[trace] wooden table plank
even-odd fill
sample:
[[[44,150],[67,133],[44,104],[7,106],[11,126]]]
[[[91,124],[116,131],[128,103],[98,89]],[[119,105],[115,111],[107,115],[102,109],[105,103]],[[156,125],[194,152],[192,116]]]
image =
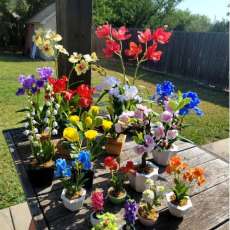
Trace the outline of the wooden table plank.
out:
[[[221,225],[214,229],[219,230],[229,230],[229,219],[228,221]]]

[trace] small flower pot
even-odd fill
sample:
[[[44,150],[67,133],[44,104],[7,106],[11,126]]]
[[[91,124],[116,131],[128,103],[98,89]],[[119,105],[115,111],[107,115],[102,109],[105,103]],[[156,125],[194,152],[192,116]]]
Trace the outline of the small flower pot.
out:
[[[90,215],[90,222],[92,226],[94,226],[99,223],[100,220],[97,218],[97,213],[96,212],[92,212]]]
[[[167,205],[170,213],[174,216],[179,217],[183,217],[192,207],[192,203],[190,198],[188,196],[187,199],[187,204],[183,206],[176,205],[172,203],[172,196],[175,194],[172,192],[170,192],[166,194]]]
[[[172,156],[176,155],[178,151],[178,147],[176,145],[172,145],[172,147],[168,150],[161,151],[155,150],[154,149],[152,153],[153,155],[153,159],[156,164],[163,166],[167,166],[169,162],[169,160]]]
[[[114,190],[113,187],[110,187],[108,190],[108,196],[110,200],[113,204],[120,204],[124,203],[126,199],[127,193],[124,188],[124,190],[123,190],[121,195],[117,197],[118,196],[115,196],[112,194]]]
[[[35,163],[31,163],[28,168],[27,173],[29,179],[33,187],[39,187],[37,188],[43,187],[47,187],[51,185],[53,180],[54,174],[54,163],[52,160],[43,164],[39,165]]]
[[[138,210],[137,214],[139,222],[143,225],[147,227],[152,227],[156,224],[157,220],[153,220],[145,218],[140,215],[139,211]],[[157,217],[158,220],[159,215],[157,212],[158,216]]]
[[[88,190],[89,189],[91,189],[93,185],[94,174],[94,170],[93,168],[89,170],[82,170],[82,172],[84,175],[84,179],[87,179],[85,182],[83,187]]]
[[[129,179],[130,185],[135,191],[139,192],[143,192],[146,188],[145,181],[148,179],[156,180],[158,177],[158,167],[156,166],[152,163],[148,161],[147,160],[147,165],[154,169],[152,171],[152,172],[148,174],[139,173],[137,172],[133,174],[134,173],[128,173],[128,177]]]
[[[75,199],[70,199],[66,197],[67,190],[65,189],[63,189],[61,196],[61,197],[63,204],[68,210],[73,211],[79,210],[83,205],[85,198],[86,194],[86,190],[82,188],[82,192],[80,197]]]
[[[105,146],[105,149],[108,154],[116,156],[119,156],[125,143],[126,139],[126,135],[120,134],[118,138],[112,138],[108,137],[107,140],[107,142]]]

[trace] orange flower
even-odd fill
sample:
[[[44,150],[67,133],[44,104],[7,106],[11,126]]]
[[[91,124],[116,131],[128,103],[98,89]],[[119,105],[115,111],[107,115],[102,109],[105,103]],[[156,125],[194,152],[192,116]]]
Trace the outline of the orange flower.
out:
[[[183,179],[187,181],[192,182],[193,180],[194,179],[192,170],[191,169],[187,171],[183,174]]]
[[[193,172],[194,178],[198,178],[203,176],[204,174],[204,169],[200,167],[195,167],[193,170]]]
[[[206,180],[204,176],[202,176],[198,178],[197,183],[199,186],[202,186],[205,182],[206,184]]]
[[[178,173],[180,173],[181,170],[183,170],[189,166],[186,163],[182,162],[182,160],[181,156],[176,155],[172,157],[171,157],[168,167],[166,168],[166,172],[170,174],[173,172]]]

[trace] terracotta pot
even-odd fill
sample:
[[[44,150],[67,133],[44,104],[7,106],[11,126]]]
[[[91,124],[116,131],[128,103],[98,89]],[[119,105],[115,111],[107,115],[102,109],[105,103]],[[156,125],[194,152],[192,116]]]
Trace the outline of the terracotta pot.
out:
[[[130,185],[135,191],[139,192],[143,192],[146,188],[145,180],[146,181],[148,179],[156,180],[158,177],[158,167],[152,163],[148,161],[147,160],[147,165],[148,165],[153,168],[153,171],[151,173],[147,174],[140,173],[136,172],[135,174],[129,173],[128,172],[128,176],[130,184]]]
[[[145,226],[150,227],[154,226],[156,224],[157,220],[153,221],[155,220],[147,219],[143,217],[139,214],[139,210],[137,213],[138,219],[142,225],[143,224]]]
[[[167,166],[169,162],[169,160],[172,156],[176,155],[178,151],[178,147],[176,145],[172,145],[172,147],[168,150],[161,151],[155,150],[154,149],[152,153],[153,155],[153,159],[156,164],[163,166]]]
[[[183,217],[192,207],[192,203],[190,197],[187,197],[187,204],[183,206],[176,205],[171,202],[171,197],[175,194],[172,192],[170,192],[166,194],[167,205],[170,213],[174,216],[179,217]]]
[[[109,154],[117,156],[119,156],[122,150],[124,143],[125,145],[126,135],[120,134],[118,138],[112,138],[108,137],[107,140],[107,142],[105,146],[105,149],[108,153]]]
[[[110,200],[113,204],[119,204],[124,203],[125,200],[127,195],[127,193],[125,190],[121,191],[125,193],[123,195],[119,197],[113,196],[111,194],[113,190],[113,187],[110,187],[108,190],[108,196]]]
[[[35,163],[31,163],[27,171],[28,177],[33,187],[46,187],[51,185],[53,180],[54,174],[54,163],[51,159],[51,161],[45,163],[41,165],[39,165]]]
[[[81,197],[74,199],[68,199],[66,196],[67,189],[63,189],[61,196],[61,197],[63,204],[68,210],[73,211],[79,210],[83,205],[85,198],[86,194],[86,190],[82,188],[82,193]]]

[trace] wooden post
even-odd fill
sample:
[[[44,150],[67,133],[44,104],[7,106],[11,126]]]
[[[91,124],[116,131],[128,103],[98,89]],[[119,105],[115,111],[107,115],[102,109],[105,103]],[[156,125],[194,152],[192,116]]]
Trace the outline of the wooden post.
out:
[[[56,16],[57,32],[63,36],[63,43],[64,47],[68,50],[70,54],[74,52],[85,54],[91,53],[91,36],[92,14],[92,0],[56,0]],[[66,57],[60,57],[58,63],[59,76],[68,75],[72,67],[71,66]],[[85,75],[77,76],[74,70],[71,76],[70,84],[74,87],[73,83],[77,81],[82,81],[80,82],[91,85],[91,71],[88,71]]]

